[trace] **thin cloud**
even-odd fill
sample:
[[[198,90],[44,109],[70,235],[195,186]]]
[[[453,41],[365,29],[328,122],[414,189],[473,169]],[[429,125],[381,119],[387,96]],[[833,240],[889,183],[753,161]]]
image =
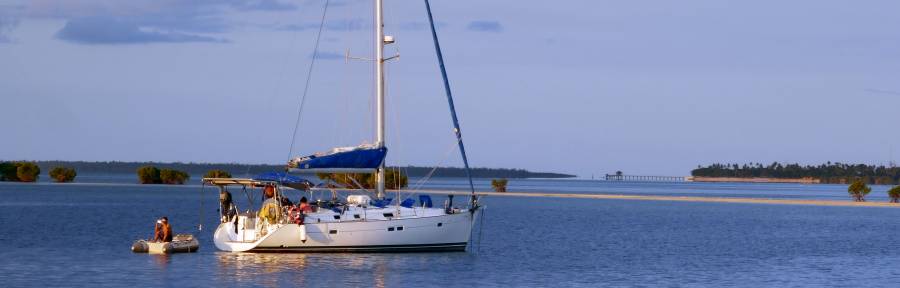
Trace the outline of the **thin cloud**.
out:
[[[232,2],[231,6],[239,10],[250,11],[285,11],[296,10],[297,6],[293,4],[288,3],[284,3],[276,0],[258,0],[254,1],[227,1]],[[204,2],[202,1],[196,1],[199,2]]]
[[[170,0],[166,1],[152,0],[86,0],[70,1],[48,0],[30,0],[27,7],[29,16],[40,17],[73,18],[96,16],[132,16],[177,14],[208,15],[216,15],[236,11],[240,12],[259,11],[289,11],[298,9],[296,5],[276,0],[206,0],[202,1],[190,0]]]
[[[881,94],[900,95],[900,92],[891,90],[876,89],[866,88],[868,89],[864,89],[864,91],[871,93]]]
[[[501,32],[503,29],[502,25],[497,21],[472,21],[467,25],[466,29],[470,31],[481,32]]]
[[[9,43],[13,42],[12,38],[10,35],[14,29],[18,26],[20,19],[20,15],[24,7],[19,6],[7,5],[0,5],[0,43]]]
[[[60,18],[67,21],[66,25],[55,34],[58,39],[74,43],[98,44],[154,43],[159,42],[174,43],[197,42],[227,42],[227,40],[205,34],[225,33],[242,24],[227,19],[229,14],[257,11],[267,12],[278,11],[289,11],[298,9],[296,5],[277,0],[206,0],[202,1],[182,0],[159,1],[155,0],[94,0],[70,1],[32,0],[27,8],[29,17],[43,17]]]
[[[352,19],[345,19],[329,21],[326,21],[324,29],[329,31],[348,32],[357,31],[370,28],[371,24],[367,20],[360,18],[356,18]],[[319,25],[319,22],[307,22],[309,23],[289,24],[276,27],[275,30],[290,31],[301,31],[313,29],[318,29]]]
[[[418,31],[424,30],[429,27],[429,23],[424,21],[413,21],[409,22],[400,23],[399,27],[401,30]],[[443,22],[436,22],[435,24],[436,28],[441,28],[447,26],[447,24]]]
[[[141,27],[139,24],[125,20],[110,18],[95,17],[93,18],[82,18],[69,20],[63,28],[57,32],[55,36],[59,39],[75,43],[84,44],[128,44],[151,43],[174,43],[201,42],[224,43],[229,41],[223,39],[200,35],[184,33],[175,31],[158,31]]]
[[[315,57],[315,59],[326,60],[340,60],[345,58],[345,55],[340,53],[328,51],[320,51],[316,54],[312,53],[308,56],[311,58]]]

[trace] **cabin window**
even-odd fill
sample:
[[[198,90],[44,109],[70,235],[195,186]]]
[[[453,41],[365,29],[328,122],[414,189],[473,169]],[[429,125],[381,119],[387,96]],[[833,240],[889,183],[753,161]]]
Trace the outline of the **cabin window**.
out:
[[[393,227],[388,227],[388,231],[393,231],[396,229]]]
[[[341,216],[339,215],[335,215],[333,216],[335,220],[340,220],[341,218]]]
[[[398,226],[396,230],[399,231],[401,231],[405,228],[402,226]]]
[[[394,214],[392,213],[383,213],[383,216],[386,218],[390,218],[394,217]]]
[[[354,214],[354,218],[356,219],[360,219],[361,218],[359,214]]]
[[[437,227],[442,227],[442,223],[440,221],[438,224],[437,222]]]
[[[336,234],[339,232],[336,230],[329,230],[329,234]]]

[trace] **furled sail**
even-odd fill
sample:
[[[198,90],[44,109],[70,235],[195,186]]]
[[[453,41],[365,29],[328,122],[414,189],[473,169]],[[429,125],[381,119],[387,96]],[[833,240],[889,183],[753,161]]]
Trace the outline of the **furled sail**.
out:
[[[365,144],[360,146],[350,147],[342,147],[334,148],[326,152],[316,154],[292,159],[288,165],[289,171],[297,173],[308,172],[327,172],[336,173],[340,172],[353,173],[368,173],[372,172],[381,165],[386,155],[387,147],[378,147],[374,145]]]

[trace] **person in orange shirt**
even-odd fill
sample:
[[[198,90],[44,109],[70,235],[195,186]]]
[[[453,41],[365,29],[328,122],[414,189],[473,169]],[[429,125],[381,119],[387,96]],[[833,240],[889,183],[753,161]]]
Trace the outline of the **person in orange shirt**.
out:
[[[173,237],[171,227],[168,221],[167,217],[163,217],[158,220],[155,228],[154,237],[153,241],[158,242],[171,242]]]

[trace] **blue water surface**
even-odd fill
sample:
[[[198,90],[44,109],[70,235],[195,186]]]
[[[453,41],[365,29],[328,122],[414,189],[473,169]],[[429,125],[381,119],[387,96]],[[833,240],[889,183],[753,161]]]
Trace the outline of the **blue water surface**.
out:
[[[437,287],[535,287],[658,286],[719,287],[853,286],[886,287],[900,284],[900,208],[849,207],[546,198],[487,197],[485,215],[476,228],[470,253],[358,254],[270,254],[216,252],[210,237],[216,223],[216,191],[208,188],[204,191],[198,186],[133,185],[123,177],[119,184],[0,183],[0,282],[5,287],[42,286],[164,286],[171,287],[218,286]],[[509,190],[569,193],[592,193],[817,199],[848,199],[845,185],[658,183],[614,183],[594,181],[511,180]],[[129,249],[134,239],[150,237],[155,217],[168,216],[177,232],[194,233],[202,242],[198,253],[163,256],[131,253]],[[467,184],[459,179],[433,179],[424,189],[462,189]],[[884,187],[876,187],[870,196],[871,201],[884,201]],[[479,180],[478,187],[489,188],[489,180]],[[443,203],[443,196],[434,195],[436,203]],[[204,231],[197,231],[197,223],[203,223]]]

